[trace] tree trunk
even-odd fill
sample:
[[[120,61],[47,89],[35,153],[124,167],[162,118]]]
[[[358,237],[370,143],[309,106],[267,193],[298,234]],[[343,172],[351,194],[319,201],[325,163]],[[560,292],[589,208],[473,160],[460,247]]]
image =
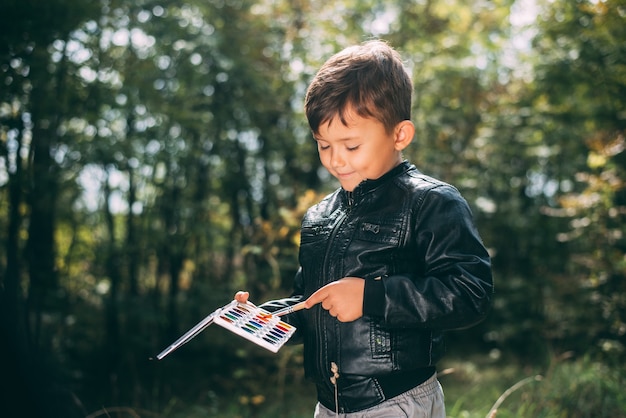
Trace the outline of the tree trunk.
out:
[[[8,189],[9,193],[8,224],[6,252],[6,268],[3,282],[0,285],[0,319],[3,323],[2,329],[6,334],[6,341],[13,347],[20,351],[18,347],[22,345],[24,325],[23,318],[19,313],[21,300],[20,283],[21,270],[19,233],[23,219],[19,210],[23,197],[23,170],[22,161],[19,157],[22,151],[24,126],[20,118],[14,118],[14,127],[21,133],[18,137],[18,145],[15,152],[16,160],[15,170],[13,174],[9,173]]]
[[[50,299],[57,286],[57,272],[55,266],[55,248],[54,237],[58,186],[57,181],[58,168],[53,158],[57,143],[56,138],[59,121],[63,112],[56,103],[54,111],[50,108],[50,94],[52,90],[57,97],[61,97],[63,68],[59,69],[56,88],[50,88],[50,82],[45,80],[51,76],[46,72],[47,54],[46,49],[36,49],[34,60],[39,64],[31,66],[34,73],[36,65],[44,70],[40,73],[32,75],[35,82],[31,93],[33,129],[30,151],[31,175],[30,181],[31,187],[29,197],[30,216],[28,231],[28,240],[26,248],[30,280],[26,313],[30,319],[27,330],[30,344],[36,353],[41,344],[41,321],[43,313],[50,308]]]

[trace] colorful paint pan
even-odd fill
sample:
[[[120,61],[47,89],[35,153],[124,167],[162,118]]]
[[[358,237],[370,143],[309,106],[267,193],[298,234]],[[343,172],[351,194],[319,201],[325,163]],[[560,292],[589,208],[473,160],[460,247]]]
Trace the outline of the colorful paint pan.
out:
[[[223,307],[219,313],[215,318],[215,323],[256,344],[276,353],[296,331],[295,327],[280,320],[280,317],[272,315],[272,314],[251,304],[241,304],[236,301],[232,301],[231,303]]]

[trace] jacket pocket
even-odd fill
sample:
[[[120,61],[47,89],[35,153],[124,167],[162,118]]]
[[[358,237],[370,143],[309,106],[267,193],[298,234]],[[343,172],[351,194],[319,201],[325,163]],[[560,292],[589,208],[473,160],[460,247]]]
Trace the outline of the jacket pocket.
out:
[[[390,332],[383,329],[375,322],[370,322],[370,346],[373,359],[391,358],[391,336]]]
[[[392,219],[382,220],[378,219],[372,220],[364,220],[359,223],[355,236],[356,240],[385,244],[391,246],[398,246],[401,238],[402,224],[402,219]]]

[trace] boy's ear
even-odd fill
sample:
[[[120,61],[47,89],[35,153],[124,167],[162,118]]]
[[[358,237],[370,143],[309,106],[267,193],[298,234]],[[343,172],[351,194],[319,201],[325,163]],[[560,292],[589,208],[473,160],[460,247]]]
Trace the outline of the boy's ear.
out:
[[[409,120],[405,120],[396,125],[394,132],[395,148],[397,151],[401,151],[405,149],[412,141],[414,137],[415,132],[415,128],[413,123]]]

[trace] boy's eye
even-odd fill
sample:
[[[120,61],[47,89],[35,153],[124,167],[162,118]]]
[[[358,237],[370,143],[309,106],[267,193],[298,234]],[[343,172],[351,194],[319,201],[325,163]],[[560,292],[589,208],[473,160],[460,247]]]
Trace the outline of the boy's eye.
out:
[[[320,150],[326,150],[330,148],[330,146],[328,145],[322,145],[318,143],[318,146]]]
[[[354,151],[358,149],[359,147],[359,145],[355,145],[357,146],[349,146],[345,148],[349,151]]]

